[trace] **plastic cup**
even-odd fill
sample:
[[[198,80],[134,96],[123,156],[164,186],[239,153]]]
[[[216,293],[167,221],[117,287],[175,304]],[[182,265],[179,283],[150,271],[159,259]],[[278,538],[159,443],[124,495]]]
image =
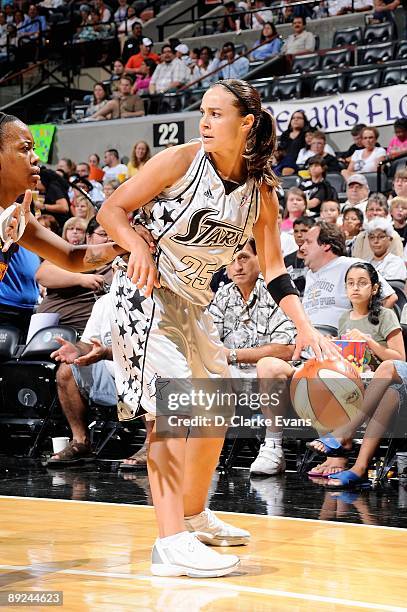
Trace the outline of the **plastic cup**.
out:
[[[56,454],[61,452],[68,446],[69,442],[70,441],[68,437],[54,437],[56,438],[52,438],[53,451],[55,455]]]

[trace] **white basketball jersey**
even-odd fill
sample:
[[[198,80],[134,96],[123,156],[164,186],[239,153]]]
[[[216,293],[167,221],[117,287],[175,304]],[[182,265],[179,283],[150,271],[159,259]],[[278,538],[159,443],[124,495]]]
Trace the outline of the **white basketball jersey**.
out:
[[[170,188],[161,193],[144,208],[150,217],[148,227],[157,242],[157,253],[156,260],[161,284],[192,303],[205,307],[213,299],[210,284],[213,274],[223,266],[231,262],[235,253],[247,240],[258,217],[260,200],[259,193],[254,180],[250,179],[227,195],[222,181],[211,161],[201,147],[183,178]]]

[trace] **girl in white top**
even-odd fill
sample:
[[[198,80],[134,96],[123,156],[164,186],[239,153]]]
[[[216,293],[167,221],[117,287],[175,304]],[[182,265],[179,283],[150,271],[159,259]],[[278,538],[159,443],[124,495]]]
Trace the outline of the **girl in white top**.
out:
[[[311,345],[318,356],[335,354],[331,345],[310,325],[284,266],[277,223],[278,203],[274,190],[277,182],[271,170],[271,160],[276,136],[274,120],[268,111],[262,108],[259,94],[250,84],[239,80],[218,81],[202,98],[200,129],[202,141],[169,148],[155,156],[132,178],[120,186],[104,204],[99,214],[99,220],[112,237],[129,252],[128,262],[120,262],[112,292],[112,344],[114,359],[118,358],[119,408],[124,418],[135,418],[143,410],[154,416],[159,394],[178,377],[187,387],[196,371],[202,379],[227,377],[227,360],[212,320],[205,310],[210,298],[209,283],[214,272],[222,265],[230,262],[247,235],[254,232],[262,273],[271,293],[298,329],[295,358],[304,346]],[[210,421],[199,436],[190,434],[188,426],[178,426],[178,436],[164,437],[159,433],[168,421],[168,414],[156,417],[148,455],[149,479],[159,527],[159,537],[154,544],[151,570],[155,575],[204,577],[224,575],[234,571],[239,561],[235,555],[221,555],[203,545],[191,531],[198,532],[203,542],[221,545],[247,542],[249,533],[220,521],[205,505],[209,486],[222,448],[224,431]],[[128,223],[128,213],[147,205],[152,221],[150,226],[157,243],[156,261]]]
[[[362,135],[362,142],[364,149],[356,150],[351,157],[351,160],[347,169],[341,171],[346,180],[352,175],[356,173],[361,173],[376,172],[378,164],[381,161],[386,157],[386,150],[382,147],[376,147],[376,145],[379,134],[378,130],[374,127],[364,128]]]

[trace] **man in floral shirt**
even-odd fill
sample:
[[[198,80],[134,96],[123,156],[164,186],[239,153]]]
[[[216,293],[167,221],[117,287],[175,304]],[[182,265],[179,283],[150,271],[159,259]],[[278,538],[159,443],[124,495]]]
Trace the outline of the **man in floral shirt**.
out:
[[[293,356],[296,331],[294,325],[271,298],[261,274],[254,239],[250,238],[246,245],[237,255],[226,271],[232,282],[220,288],[215,295],[209,309],[219,333],[233,377],[256,377],[256,364],[262,357],[274,357],[288,361]],[[283,434],[267,429],[265,442],[262,446],[258,457],[251,467],[251,472],[273,475],[286,469],[281,444]]]

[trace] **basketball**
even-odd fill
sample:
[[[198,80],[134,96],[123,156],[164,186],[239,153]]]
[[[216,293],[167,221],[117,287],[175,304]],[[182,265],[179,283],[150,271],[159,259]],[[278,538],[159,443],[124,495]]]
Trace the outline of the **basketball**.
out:
[[[309,360],[294,374],[291,382],[290,391],[291,402],[298,416],[305,419],[310,419],[313,427],[321,434],[329,432],[351,420],[359,411],[362,405],[364,390],[363,382],[354,367],[343,359],[339,358],[334,360],[318,361],[314,359]]]

